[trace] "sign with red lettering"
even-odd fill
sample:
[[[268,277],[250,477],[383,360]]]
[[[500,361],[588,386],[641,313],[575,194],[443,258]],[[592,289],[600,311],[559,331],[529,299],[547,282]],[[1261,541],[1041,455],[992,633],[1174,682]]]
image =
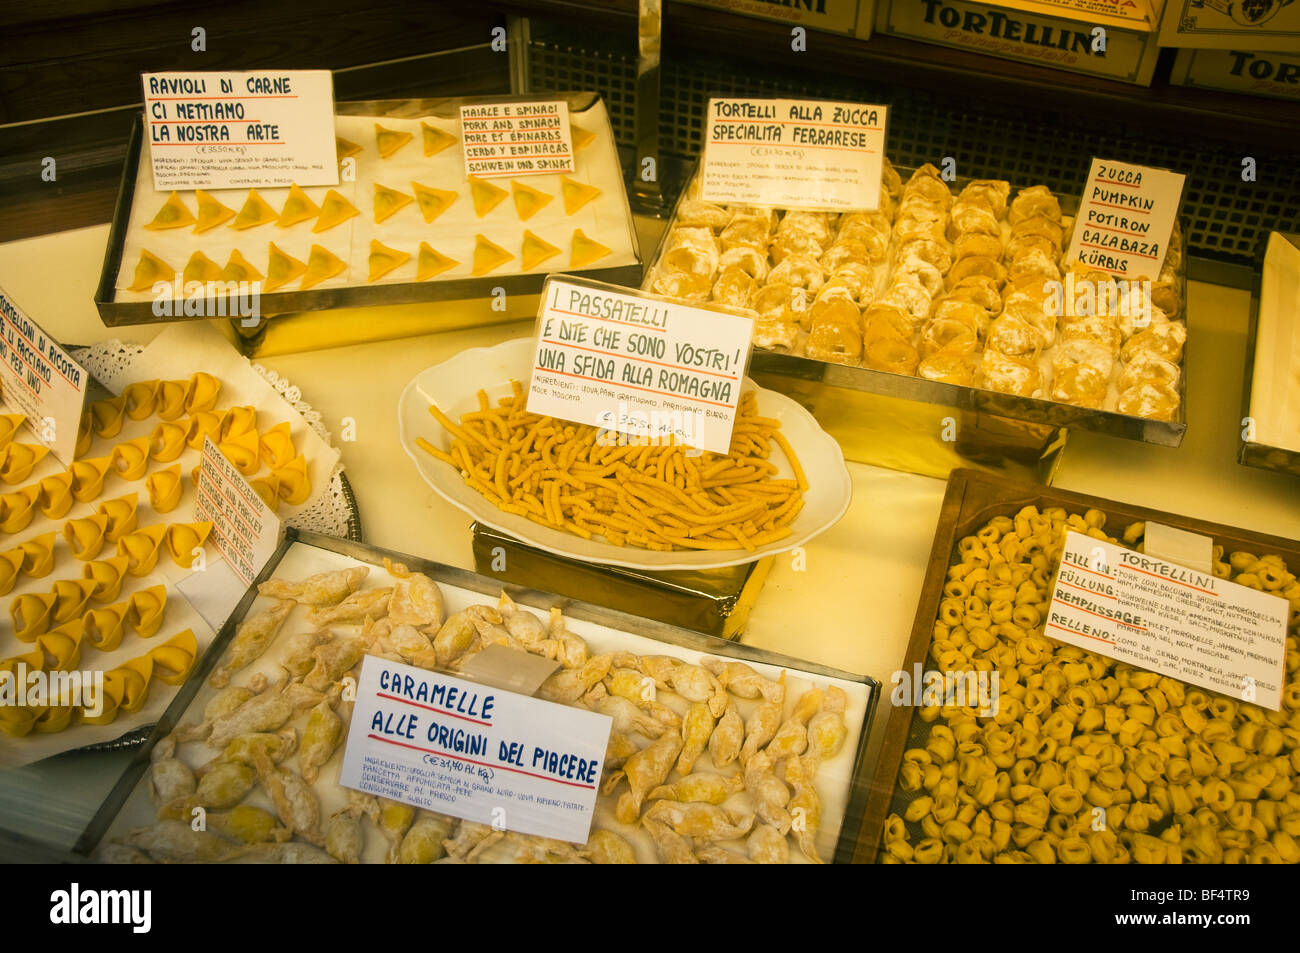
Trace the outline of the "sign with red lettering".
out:
[[[1273,710],[1280,709],[1289,605],[1285,599],[1218,578],[1212,572],[1192,569],[1072,531],[1067,536],[1044,631],[1046,637]]]
[[[275,551],[280,538],[280,521],[242,475],[209,438],[205,438],[196,484],[195,519],[213,523],[212,537],[218,551],[246,586],[250,585]]]
[[[612,722],[609,716],[538,699],[368,655],[363,663],[339,781],[340,785],[492,827],[495,831],[514,831],[578,843],[587,842]]]
[[[1161,273],[1180,203],[1186,176],[1172,171],[1094,158],[1087,179],[1066,257],[1066,263],[1077,261],[1088,267],[1107,272],[1119,278],[1156,280]]]
[[[239,72],[191,71],[143,74],[145,137],[151,159],[155,190],[172,190],[337,185],[340,177],[335,133],[332,75],[329,70],[262,71]]]

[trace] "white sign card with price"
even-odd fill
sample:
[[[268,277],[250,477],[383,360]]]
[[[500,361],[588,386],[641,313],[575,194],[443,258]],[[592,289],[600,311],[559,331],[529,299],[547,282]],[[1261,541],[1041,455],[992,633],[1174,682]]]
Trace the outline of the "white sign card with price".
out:
[[[551,278],[544,287],[527,408],[528,412],[656,440],[672,440],[693,448],[725,454],[729,452],[737,407],[749,358],[753,323],[748,317],[694,307],[605,285]]]
[[[242,72],[194,71],[142,74],[145,109],[145,137],[152,165],[154,188],[160,192],[170,190],[339,185],[339,168],[335,134],[332,72],[325,70],[258,70]]]
[[[1285,599],[1072,531],[1067,536],[1045,626],[1045,636],[1273,710],[1280,710],[1289,605]]]
[[[66,465],[73,461],[89,376],[48,333],[33,320],[0,288],[0,405],[12,412],[24,415],[32,435]]]
[[[485,178],[553,173],[572,174],[574,170],[574,150],[567,102],[561,100],[520,103],[513,102],[464,105],[460,108],[463,148],[467,175]]]
[[[831,211],[870,210],[878,209],[888,111],[886,106],[828,101],[776,99],[716,99],[709,99],[706,110],[705,146],[702,162],[702,199],[706,202]]]
[[[549,702],[367,655],[363,662],[339,783],[347,787],[496,828],[578,843],[588,840],[612,721],[605,715]]]

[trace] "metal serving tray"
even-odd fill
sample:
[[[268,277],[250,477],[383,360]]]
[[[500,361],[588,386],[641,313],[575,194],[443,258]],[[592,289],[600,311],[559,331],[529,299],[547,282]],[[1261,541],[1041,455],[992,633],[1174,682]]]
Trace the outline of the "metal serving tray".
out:
[[[535,316],[536,302],[547,273],[517,275],[494,275],[475,278],[376,285],[363,285],[267,293],[260,296],[260,310],[264,316],[326,309],[491,299],[495,288],[504,289],[507,302],[516,304],[505,312],[482,306],[475,311],[482,319],[469,323],[488,324]],[[112,327],[175,320],[153,314],[152,302],[117,302],[116,283],[134,199],[134,190],[140,163],[146,160],[143,138],[143,116],[137,116],[131,135],[95,302],[104,325]],[[537,100],[539,93],[520,96],[361,101],[336,103],[338,115],[380,115],[406,118],[431,115],[450,118],[458,115],[460,105]],[[625,191],[622,196],[625,223],[638,264],[583,270],[574,274],[614,283],[636,285],[642,278],[641,254]],[[566,100],[573,116],[590,108],[601,99],[594,92],[559,92],[547,95]],[[597,136],[602,146],[610,150],[616,163],[618,158],[612,130],[607,127]],[[440,330],[437,312],[429,312],[417,334]],[[217,314],[215,301],[206,314]],[[470,326],[462,318],[454,327]],[[250,336],[242,327],[240,334]],[[266,326],[260,321],[257,330]]]
[[[527,588],[424,559],[324,535],[288,529],[275,554],[251,586],[158,723],[148,743],[137,752],[73,848],[75,853],[87,857],[101,841],[148,768],[152,747],[180,724],[203,684],[224,653],[237,628],[258,596],[257,585],[274,575],[277,567],[292,545],[299,543],[381,567],[385,556],[446,585],[471,590],[494,602],[503,590],[520,604],[539,609],[560,608],[566,616],[704,653],[787,668],[795,672],[850,681],[866,686],[868,695],[834,858],[836,862],[849,862],[853,856],[866,805],[869,776],[864,757],[880,687],[872,677],[852,674],[819,664],[801,662],[779,654],[732,643],[649,619]]]
[[[965,466],[1050,483],[1070,429],[1087,430],[1164,446],[1179,447],[1186,430],[1186,345],[1179,382],[1180,405],[1176,421],[1159,421],[1038,398],[1028,398],[859,367],[836,364],[754,348],[749,373],[759,383],[800,401],[844,447],[846,459],[945,479],[953,469]],[[659,244],[650,260],[642,283],[649,282],[665,250],[687,191],[683,189]],[[1057,195],[1065,215],[1077,213],[1077,196]],[[1186,268],[1179,271],[1182,318],[1186,319]],[[904,181],[915,170],[896,165]],[[698,162],[686,180],[691,182],[698,170]],[[968,179],[960,178],[952,185],[961,186]],[[945,429],[954,439],[944,439]]]

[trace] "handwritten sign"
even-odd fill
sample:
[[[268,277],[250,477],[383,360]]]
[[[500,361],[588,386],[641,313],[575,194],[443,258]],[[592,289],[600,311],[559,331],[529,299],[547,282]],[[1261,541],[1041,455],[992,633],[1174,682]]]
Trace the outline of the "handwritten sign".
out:
[[[0,288],[0,402],[12,412],[25,415],[29,428],[39,442],[50,448],[57,458],[69,466],[73,461],[89,375],[41,327],[28,317],[4,291]]]
[[[220,451],[210,438],[205,438],[196,488],[195,519],[213,523],[212,534],[217,550],[247,587],[251,584],[276,549],[280,534],[280,521],[243,476]]]
[[[174,72],[143,74],[145,117],[155,190],[201,189],[330,185],[339,183],[331,72],[324,70],[231,72]]]
[[[697,449],[728,453],[754,326],[748,317],[695,308],[605,286],[549,279],[544,289],[527,411],[594,426],[613,433],[675,441]]]
[[[340,785],[496,828],[581,843],[588,839],[611,723],[608,716],[535,699],[368,655],[363,662],[340,780]]]
[[[736,203],[819,210],[869,210],[878,208],[887,115],[886,106],[785,99],[713,99],[708,100],[702,175],[702,198],[709,202]]]
[[[1280,710],[1289,602],[1282,598],[1071,531],[1067,538],[1044,629],[1047,637],[1274,710]]]
[[[1119,277],[1156,279],[1162,269],[1183,191],[1185,176],[1171,171],[1093,158],[1066,258]]]
[[[468,105],[461,106],[462,138],[467,174],[485,178],[545,173],[570,173],[574,171],[573,149],[567,102],[562,101]]]

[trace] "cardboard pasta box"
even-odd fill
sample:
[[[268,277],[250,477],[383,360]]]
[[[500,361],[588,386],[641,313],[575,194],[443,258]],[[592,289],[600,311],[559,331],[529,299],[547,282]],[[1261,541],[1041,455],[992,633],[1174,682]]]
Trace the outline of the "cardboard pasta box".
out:
[[[1284,52],[1300,54],[1300,4],[1294,0],[1166,0],[1159,30],[1159,45],[1163,47]]]
[[[984,3],[967,0],[880,0],[875,28],[882,33],[1145,86],[1151,83],[1158,52],[1155,36],[1156,18],[1144,0],[1012,0],[1008,2]]]
[[[1172,84],[1205,88],[1283,99],[1300,100],[1300,55],[1270,52],[1248,52],[1236,50],[1184,49],[1178,51],[1170,78]]]
[[[690,4],[763,19],[866,39],[871,35],[874,13],[875,0],[682,0]]]

